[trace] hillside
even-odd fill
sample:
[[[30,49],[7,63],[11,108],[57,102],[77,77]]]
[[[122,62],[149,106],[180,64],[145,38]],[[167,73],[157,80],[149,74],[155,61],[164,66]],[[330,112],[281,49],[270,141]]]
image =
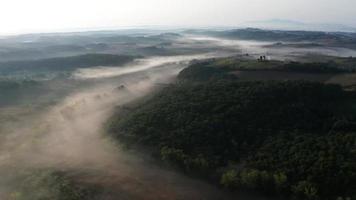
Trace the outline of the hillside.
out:
[[[241,82],[221,70],[210,67],[197,66],[193,64],[179,74],[177,83],[164,89],[160,92],[127,112],[118,112],[109,121],[109,131],[115,138],[131,147],[144,146],[152,148],[157,157],[180,168],[187,173],[207,179],[233,190],[249,190],[258,191],[270,195],[301,199],[331,199],[351,197],[355,198],[356,184],[356,153],[355,149],[356,139],[356,130],[354,102],[355,98],[354,92],[346,92],[338,85],[304,81],[287,81]],[[203,74],[199,78],[193,74]],[[124,113],[125,118],[119,114]]]
[[[57,71],[61,70],[63,71],[68,70],[72,70],[77,68],[81,68],[99,66],[109,66],[126,64],[136,58],[135,56],[118,55],[108,54],[85,54],[83,55],[67,57],[63,57],[44,59],[36,60],[16,61],[4,62],[0,63],[0,72],[4,73],[9,72],[28,70],[34,71],[39,70],[46,70]]]
[[[219,31],[211,31],[191,30],[186,32],[190,34],[206,35],[221,38],[231,39],[246,40],[268,41],[299,42],[304,42],[308,41],[327,46],[332,46],[349,48],[354,49],[356,48],[356,33],[331,32],[311,31],[296,31],[274,30],[266,30],[254,28],[247,28],[245,29],[239,29]]]

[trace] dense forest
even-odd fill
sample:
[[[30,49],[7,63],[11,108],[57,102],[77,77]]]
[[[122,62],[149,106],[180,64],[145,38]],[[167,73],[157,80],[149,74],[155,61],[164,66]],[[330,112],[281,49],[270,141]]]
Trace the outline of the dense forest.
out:
[[[168,87],[126,112],[120,110],[111,118],[108,128],[111,134],[130,147],[141,146],[150,147],[158,158],[174,165],[189,174],[210,180],[232,190],[251,190],[274,196],[302,199],[356,199],[356,149],[355,96],[355,92],[345,91],[339,85],[302,81],[271,81],[259,82],[253,81],[241,82],[226,69],[209,66],[209,62],[196,62],[179,74],[177,83]]]
[[[229,57],[225,58],[216,58],[204,60],[199,60],[192,62],[191,67],[185,70],[191,70],[195,67],[200,67],[199,72],[204,70],[204,72],[207,71],[207,67],[216,68],[215,70],[236,71],[257,71],[261,70],[268,71],[274,71],[289,72],[302,73],[325,74],[352,73],[356,71],[356,58],[348,57],[350,58],[324,57],[321,61],[313,62],[303,62],[291,61],[269,60],[262,60],[258,59],[254,60],[248,57],[247,58],[235,57]],[[194,76],[197,74],[191,74]]]

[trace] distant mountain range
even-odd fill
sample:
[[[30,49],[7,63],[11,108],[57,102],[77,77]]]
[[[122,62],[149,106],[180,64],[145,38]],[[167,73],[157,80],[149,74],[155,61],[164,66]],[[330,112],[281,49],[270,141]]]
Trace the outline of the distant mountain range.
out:
[[[268,29],[289,30],[298,30],[313,31],[317,31],[338,32],[356,32],[356,27],[353,27],[341,24],[330,24],[306,23],[297,21],[280,19],[269,19],[271,20],[255,21],[249,21],[242,24],[242,26],[248,27],[259,28]]]

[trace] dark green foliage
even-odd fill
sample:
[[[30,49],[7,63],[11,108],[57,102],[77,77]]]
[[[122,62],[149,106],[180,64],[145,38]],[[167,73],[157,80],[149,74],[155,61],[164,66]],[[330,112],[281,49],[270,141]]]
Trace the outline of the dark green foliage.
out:
[[[272,60],[261,61],[248,59],[243,59],[239,57],[229,57],[225,58],[210,59],[201,61],[197,61],[183,71],[180,75],[184,77],[202,76],[206,76],[212,74],[212,73],[217,74],[222,74],[224,71],[226,76],[227,72],[240,71],[256,71],[260,70],[269,71],[275,71],[288,72],[301,73],[324,74],[353,73],[356,69],[356,59],[352,58],[342,58],[326,57],[323,61],[313,62],[295,62]],[[208,71],[211,74],[207,74]]]
[[[339,65],[335,62],[331,61],[323,63],[316,62],[314,63],[305,63],[293,62],[287,63],[282,66],[278,68],[280,70],[301,72],[310,73],[339,73],[352,72],[355,70],[354,68],[350,69],[346,69]]]
[[[325,84],[316,82],[294,81],[240,82],[228,73],[237,69],[250,70],[250,66],[258,68],[252,70],[266,69],[296,72],[319,73],[333,73],[346,72],[340,67],[345,60],[338,60],[339,66],[336,62],[320,63],[306,63],[260,62],[227,58],[194,62],[178,75],[179,83],[163,90],[124,118],[112,118],[109,131],[126,144],[134,144],[152,146],[161,159],[173,163],[188,172],[212,179],[231,189],[241,189],[256,190],[275,195],[281,195],[303,199],[329,199],[355,197],[356,185],[356,124],[353,120],[355,115],[353,107],[355,99],[353,92],[344,92],[340,85]]]
[[[355,195],[356,187],[356,134],[352,133],[337,133],[331,132],[326,135],[314,135],[298,133],[282,135],[276,137],[272,137],[265,141],[263,145],[258,149],[257,153],[251,156],[248,160],[248,167],[255,169],[264,170],[271,172],[283,172],[288,178],[288,185],[294,185],[290,188],[293,193],[307,197],[310,194],[304,194],[300,187],[312,187],[316,195],[324,197],[339,196],[350,196]]]
[[[348,104],[343,103],[350,97],[340,86],[327,84],[299,81],[273,82],[239,82],[234,80],[218,79],[209,80],[205,82],[183,82],[166,88],[125,117],[113,118],[110,124],[110,132],[126,143],[152,146],[157,154],[164,160],[169,161],[189,172],[214,179],[227,187],[234,189],[244,188],[257,190],[272,194],[290,195],[303,199],[327,198],[332,199],[338,196],[346,197],[355,195],[354,191],[356,181],[355,148],[355,141],[356,135],[350,132],[356,131],[349,120],[342,124],[343,119],[349,117],[345,110]]]
[[[341,101],[344,95],[342,89],[336,85],[325,85],[320,83],[298,82],[246,82],[242,83],[234,81],[215,81],[211,82],[198,84],[181,84],[167,88],[150,101],[142,108],[145,112],[141,111],[133,113],[131,117],[138,120],[127,120],[127,123],[136,121],[147,123],[141,125],[158,128],[164,132],[152,131],[152,134],[170,134],[169,131],[180,132],[176,129],[187,129],[190,131],[196,130],[214,138],[217,130],[224,130],[233,136],[237,130],[242,133],[244,138],[248,138],[250,129],[255,135],[257,131],[264,137],[275,132],[275,130],[284,131],[302,130],[322,132],[331,128],[333,117],[333,107],[335,108],[338,101]],[[143,133],[136,125],[132,124],[133,131],[151,138],[151,134]],[[199,136],[197,136],[196,142],[199,142]],[[149,138],[140,140],[150,141]],[[183,134],[187,131],[182,130]],[[143,130],[146,132],[152,130]],[[194,144],[195,141],[190,141]]]
[[[185,80],[202,81],[206,81],[215,79],[219,79],[223,78],[228,79],[232,79],[236,78],[236,77],[227,73],[228,71],[221,68],[211,67],[207,67],[201,63],[196,63],[198,64],[194,64],[189,67],[184,69],[179,73],[178,78],[181,80]]]

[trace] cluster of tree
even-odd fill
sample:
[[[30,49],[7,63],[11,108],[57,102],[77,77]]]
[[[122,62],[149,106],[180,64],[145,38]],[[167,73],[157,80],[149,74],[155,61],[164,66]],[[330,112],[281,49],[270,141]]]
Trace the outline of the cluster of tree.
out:
[[[327,74],[348,73],[352,73],[356,71],[356,59],[352,58],[340,58],[333,60],[333,58],[328,57],[322,62],[300,62],[292,61],[294,62],[271,60],[266,60],[263,62],[259,62],[255,60],[244,59],[231,57],[225,58],[211,59],[200,61],[196,61],[186,70],[195,70],[191,68],[195,68],[197,72],[200,71],[205,71],[209,69],[202,69],[205,68],[210,68],[211,72],[212,68],[218,68],[222,73],[223,69],[225,72],[232,71],[250,71],[267,70],[274,71],[293,72],[302,73]],[[200,75],[197,73],[189,73],[192,75]]]
[[[127,145],[144,145],[152,147],[160,158],[174,164],[187,172],[220,182],[224,186],[234,189],[252,189],[271,194],[303,199],[330,199],[356,197],[356,127],[353,122],[352,107],[348,102],[354,96],[337,85],[301,81],[267,82],[239,82],[233,79],[217,78],[221,77],[221,71],[209,68],[203,70],[202,79],[196,77],[191,74],[199,74],[197,66],[183,71],[178,78],[185,80],[168,87],[151,98],[124,117],[114,115],[109,124],[109,132]]]
[[[237,78],[232,74],[228,74],[228,70],[222,68],[205,66],[207,65],[200,63],[196,63],[198,64],[193,64],[189,67],[184,69],[179,73],[178,77],[180,80],[184,80],[193,81],[191,80],[198,81],[204,81],[216,79],[223,79],[221,78],[228,79],[233,79]]]
[[[336,132],[325,135],[319,135],[300,133],[282,134],[270,138],[263,143],[260,148],[246,160],[244,168],[240,170],[233,166],[227,169],[223,174],[221,178],[221,184],[230,188],[241,188],[258,190],[269,194],[282,195],[293,197],[300,199],[335,199],[339,198],[344,199],[351,199],[355,198],[356,185],[355,168],[356,159],[355,154],[355,148],[356,138],[355,133]]]

